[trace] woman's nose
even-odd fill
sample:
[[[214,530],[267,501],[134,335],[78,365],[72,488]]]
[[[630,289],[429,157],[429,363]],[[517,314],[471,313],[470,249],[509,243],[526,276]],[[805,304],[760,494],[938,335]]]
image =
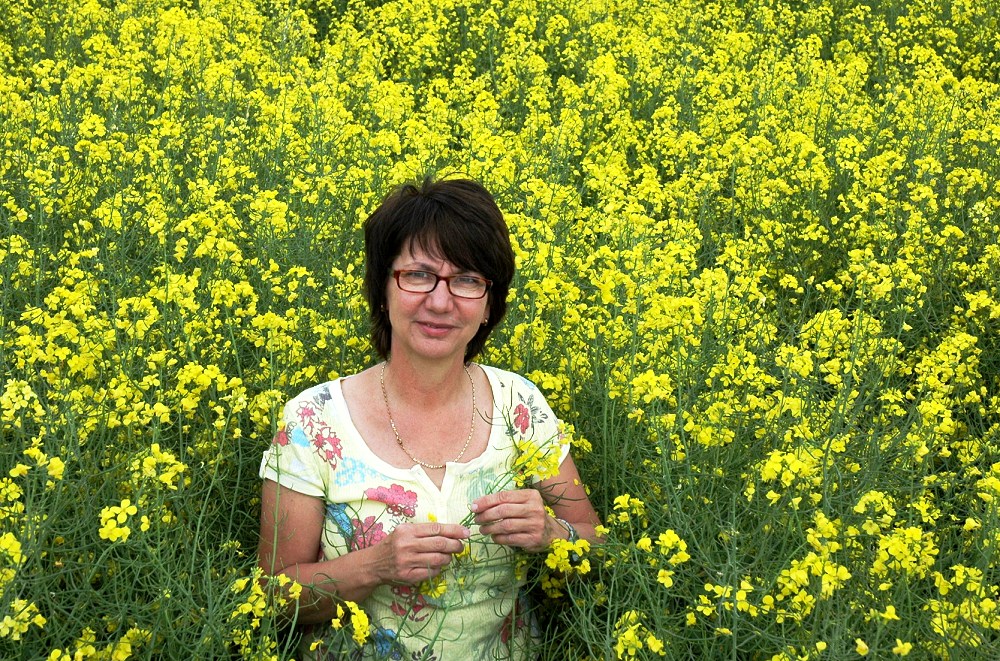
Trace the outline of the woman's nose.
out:
[[[427,304],[434,309],[447,309],[453,302],[453,296],[448,288],[447,283],[443,280],[439,280],[431,291],[427,293]]]

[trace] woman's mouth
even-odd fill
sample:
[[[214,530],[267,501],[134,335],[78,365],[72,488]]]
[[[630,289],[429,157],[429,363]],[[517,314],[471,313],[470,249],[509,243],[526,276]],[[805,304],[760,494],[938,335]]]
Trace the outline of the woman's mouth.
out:
[[[433,334],[444,334],[453,328],[453,326],[448,324],[444,324],[422,321],[416,323],[426,332]]]

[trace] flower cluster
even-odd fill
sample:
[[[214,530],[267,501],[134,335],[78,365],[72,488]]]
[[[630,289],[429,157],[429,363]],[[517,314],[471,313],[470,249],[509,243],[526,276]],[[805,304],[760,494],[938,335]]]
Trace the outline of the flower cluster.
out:
[[[0,622],[0,639],[8,638],[14,641],[19,641],[32,625],[41,628],[45,626],[46,618],[40,614],[36,605],[21,599],[13,599],[9,605],[9,612],[4,614]]]
[[[138,654],[143,645],[149,644],[153,638],[152,631],[132,627],[123,634],[119,639],[100,648],[95,644],[97,641],[95,632],[88,628],[83,630],[82,634],[76,641],[72,649],[72,655],[70,648],[63,649],[59,648],[53,649],[47,657],[47,661],[75,661],[79,659],[108,659],[112,661],[125,661],[132,658]]]
[[[667,655],[663,641],[659,638],[643,624],[640,614],[632,609],[623,614],[617,621],[612,632],[615,639],[615,653],[617,659],[636,659],[645,648],[652,653],[662,657]]]
[[[551,544],[544,563],[547,570],[542,572],[540,579],[540,585],[547,598],[556,599],[564,597],[567,581],[571,581],[574,575],[585,575],[591,571],[591,560],[587,556],[591,549],[589,541],[582,539],[573,542],[556,538]]]
[[[126,541],[131,533],[131,529],[127,524],[130,516],[137,514],[138,508],[128,499],[123,499],[118,506],[108,506],[102,509],[100,515],[100,537],[113,542]]]
[[[333,628],[338,630],[344,628],[345,626],[350,628],[352,638],[356,645],[363,646],[366,642],[370,634],[370,628],[369,620],[365,612],[357,606],[354,602],[347,601],[342,604],[338,603],[336,607],[336,614],[332,621]]]
[[[293,609],[301,594],[302,586],[285,575],[265,577],[259,568],[255,568],[250,575],[233,581],[229,589],[232,594],[240,598],[229,615],[230,630],[228,640],[246,657],[264,658],[274,654],[280,643],[273,631],[274,623],[280,620]]]

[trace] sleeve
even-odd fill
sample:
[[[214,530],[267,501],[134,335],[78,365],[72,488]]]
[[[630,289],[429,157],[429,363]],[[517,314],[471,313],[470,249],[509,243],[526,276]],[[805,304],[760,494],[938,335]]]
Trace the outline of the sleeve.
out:
[[[285,404],[279,428],[268,448],[264,453],[259,472],[260,478],[271,480],[288,489],[311,496],[326,497],[329,470],[317,452],[317,443],[311,432],[313,426],[309,422],[316,412],[312,402],[302,394]]]
[[[569,454],[570,448],[569,439],[563,431],[562,421],[557,417],[543,396],[540,390],[535,386],[536,397],[540,403],[540,407],[546,412],[550,422],[543,433],[544,445],[543,453],[548,456],[557,458],[551,463],[557,471]],[[541,482],[544,476],[537,476],[533,479],[533,483]]]
[[[508,432],[514,435],[515,454],[514,461],[515,472],[530,477],[530,483],[537,483],[557,473],[562,463],[569,454],[569,439],[563,434],[561,423],[536,385],[527,379],[518,375],[512,382],[509,408],[503,413],[507,421]]]

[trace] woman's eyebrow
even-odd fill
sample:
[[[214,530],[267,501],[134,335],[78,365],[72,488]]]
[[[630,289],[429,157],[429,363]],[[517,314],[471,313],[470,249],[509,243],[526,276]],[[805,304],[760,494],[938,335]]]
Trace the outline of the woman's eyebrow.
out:
[[[416,261],[407,262],[401,267],[405,270],[416,270],[432,272],[438,275],[439,266],[430,264],[428,262]],[[471,269],[467,269],[455,266],[452,275],[461,275],[478,274],[478,271]]]
[[[436,267],[426,262],[414,261],[404,263],[404,267],[408,270],[417,270],[435,272]]]

